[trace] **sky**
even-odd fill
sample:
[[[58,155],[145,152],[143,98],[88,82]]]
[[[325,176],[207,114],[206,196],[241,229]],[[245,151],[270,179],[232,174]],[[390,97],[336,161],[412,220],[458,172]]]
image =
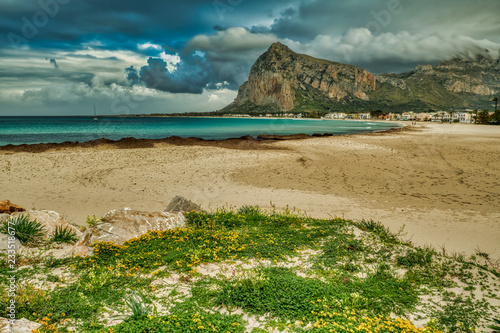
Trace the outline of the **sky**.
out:
[[[293,51],[324,59],[356,65],[374,73],[410,71],[417,64],[433,64],[452,57],[486,53],[498,58],[500,47],[500,0],[220,0],[191,0],[187,1],[153,0],[0,0],[0,115],[93,115],[94,104],[98,113],[106,115],[214,111],[234,101],[239,86],[247,80],[252,63],[273,43],[279,41],[289,46]]]

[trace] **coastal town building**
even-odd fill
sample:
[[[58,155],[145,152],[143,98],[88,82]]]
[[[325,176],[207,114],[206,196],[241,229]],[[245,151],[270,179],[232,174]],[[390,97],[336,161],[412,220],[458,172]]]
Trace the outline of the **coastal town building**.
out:
[[[410,121],[427,122],[427,121],[438,122],[474,123],[473,112],[474,111],[466,110],[464,111],[443,111],[419,112],[389,113],[375,116],[374,118],[370,113],[355,113],[331,112],[324,116],[323,119],[330,119],[339,120],[346,119],[369,120],[405,121]]]

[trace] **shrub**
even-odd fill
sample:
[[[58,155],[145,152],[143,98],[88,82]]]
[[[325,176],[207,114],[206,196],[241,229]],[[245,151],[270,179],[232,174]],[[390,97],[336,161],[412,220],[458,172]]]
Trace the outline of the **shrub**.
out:
[[[388,228],[384,226],[379,222],[374,222],[373,220],[367,221],[363,220],[358,222],[354,222],[354,225],[360,229],[364,231],[372,232],[378,235],[381,239],[381,240],[392,243],[396,243],[397,242],[397,238]]]
[[[39,243],[42,239],[46,232],[45,227],[41,223],[36,220],[30,220],[29,216],[23,215],[18,216],[12,219],[12,217],[3,222],[0,228],[0,232],[2,233],[11,235],[15,237],[24,245],[32,243]]]
[[[425,250],[418,247],[415,251],[409,250],[407,252],[404,256],[397,257],[397,263],[399,266],[403,266],[407,268],[410,268],[417,265],[422,266],[422,267],[430,264],[432,261],[433,252],[429,250]]]
[[[254,206],[246,205],[239,208],[237,213],[241,215],[256,215],[261,213],[261,209],[257,206]]]
[[[88,215],[87,214],[86,222],[89,227],[92,227],[94,226],[99,222],[102,220],[94,215],[91,217]]]
[[[146,318],[150,314],[151,308],[149,305],[144,304],[146,300],[145,299],[144,295],[132,292],[126,295],[125,303],[129,309],[131,313],[130,315],[117,315],[112,318],[118,318],[126,320],[124,321],[140,320]]]
[[[76,233],[73,229],[68,226],[64,226],[60,225],[58,226],[57,226],[52,236],[51,237],[51,241],[56,242],[68,243],[70,244],[75,242],[78,240],[76,234]]]

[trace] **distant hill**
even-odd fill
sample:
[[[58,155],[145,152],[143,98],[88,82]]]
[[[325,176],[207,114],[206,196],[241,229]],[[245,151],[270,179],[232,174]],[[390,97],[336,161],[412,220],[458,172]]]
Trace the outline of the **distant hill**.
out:
[[[311,111],[325,112],[332,111],[361,111],[381,109],[394,112],[411,110],[418,111],[475,108],[492,108],[492,98],[500,92],[500,59],[493,59],[479,54],[473,59],[459,57],[441,62],[435,65],[417,65],[413,71],[400,74],[386,74],[374,75],[368,71],[355,66],[314,58],[307,55],[295,53],[286,46],[278,42],[273,44],[253,65],[247,82],[240,86],[237,98],[229,105],[219,111],[225,113],[267,113],[286,112],[296,113]]]

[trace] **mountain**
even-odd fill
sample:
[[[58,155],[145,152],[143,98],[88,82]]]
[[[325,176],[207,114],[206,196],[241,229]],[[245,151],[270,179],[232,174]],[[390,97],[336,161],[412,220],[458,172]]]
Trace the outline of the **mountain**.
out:
[[[256,113],[295,112],[360,111],[380,109],[391,111],[422,110],[437,109],[441,110],[469,108],[491,108],[493,96],[500,93],[500,59],[495,60],[487,56],[479,55],[474,58],[458,57],[433,65],[417,65],[413,71],[400,74],[385,74],[375,75],[366,70],[354,66],[311,57],[307,55],[295,53],[286,46],[278,42],[273,44],[253,65],[247,82],[240,86],[238,94],[234,102],[219,111],[226,113]]]

